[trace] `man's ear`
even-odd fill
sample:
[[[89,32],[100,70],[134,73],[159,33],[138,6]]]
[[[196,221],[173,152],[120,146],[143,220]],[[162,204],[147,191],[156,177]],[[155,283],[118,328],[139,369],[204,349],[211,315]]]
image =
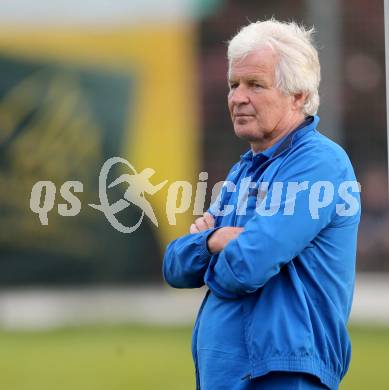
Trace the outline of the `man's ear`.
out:
[[[292,97],[293,101],[292,99],[293,109],[296,110],[301,111],[301,110],[304,105],[306,101],[307,95],[307,93],[299,92],[301,93],[294,94]]]

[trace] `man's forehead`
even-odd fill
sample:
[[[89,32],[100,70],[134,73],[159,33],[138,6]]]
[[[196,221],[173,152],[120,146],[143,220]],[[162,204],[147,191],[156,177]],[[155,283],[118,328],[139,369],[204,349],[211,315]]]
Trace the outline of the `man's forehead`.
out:
[[[242,58],[235,60],[231,63],[230,72],[230,78],[245,76],[243,77],[251,77],[268,76],[273,74],[276,62],[276,58],[272,50],[266,49],[262,49],[251,53]]]
[[[242,77],[248,79],[252,79],[263,78],[272,74],[272,70],[271,68],[263,67],[247,67],[244,66],[235,68],[232,67],[229,74],[229,79],[237,78],[241,78]]]

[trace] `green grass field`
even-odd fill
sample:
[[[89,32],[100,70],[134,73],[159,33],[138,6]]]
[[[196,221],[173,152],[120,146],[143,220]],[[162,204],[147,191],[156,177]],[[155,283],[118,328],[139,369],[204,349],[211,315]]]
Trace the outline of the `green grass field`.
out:
[[[186,390],[194,388],[193,368],[190,351],[190,328],[151,328],[136,326],[121,327],[83,327],[44,332],[0,332],[0,390],[114,390]],[[353,328],[351,333],[353,342],[353,358],[351,368],[341,388],[345,390],[364,390],[368,389],[381,390],[389,389],[388,365],[389,361],[389,329],[371,328]]]

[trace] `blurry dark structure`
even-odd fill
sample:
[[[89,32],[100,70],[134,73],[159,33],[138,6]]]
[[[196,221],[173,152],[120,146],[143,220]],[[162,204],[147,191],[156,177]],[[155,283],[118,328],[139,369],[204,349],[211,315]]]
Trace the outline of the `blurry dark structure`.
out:
[[[104,217],[87,206],[87,202],[98,203],[98,173],[104,161],[110,157],[118,155],[124,136],[124,121],[129,100],[133,99],[132,81],[124,74],[85,68],[67,67],[51,63],[35,62],[0,56],[0,71],[8,77],[0,79],[0,108],[1,118],[0,157],[1,208],[0,241],[0,286],[96,284],[161,281],[159,253],[155,236],[149,222],[145,221],[139,230],[130,235],[119,234],[106,222]],[[41,180],[54,180],[57,190],[54,209],[47,215],[50,222],[47,226],[40,225],[37,214],[32,214],[28,207],[30,190],[36,181]],[[81,180],[84,186],[82,194],[77,194],[83,206],[78,218],[59,218],[56,204],[64,202],[59,193],[61,185],[67,180]],[[124,224],[139,219],[141,212],[131,207]],[[124,187],[110,195],[119,199]],[[121,173],[118,169],[112,177],[111,181]]]

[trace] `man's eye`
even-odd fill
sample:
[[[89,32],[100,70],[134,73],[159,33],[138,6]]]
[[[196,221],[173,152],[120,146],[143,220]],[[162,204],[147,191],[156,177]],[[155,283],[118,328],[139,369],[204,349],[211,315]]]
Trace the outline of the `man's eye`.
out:
[[[236,83],[230,83],[229,87],[231,88],[229,89],[233,89],[237,88],[238,84]]]

